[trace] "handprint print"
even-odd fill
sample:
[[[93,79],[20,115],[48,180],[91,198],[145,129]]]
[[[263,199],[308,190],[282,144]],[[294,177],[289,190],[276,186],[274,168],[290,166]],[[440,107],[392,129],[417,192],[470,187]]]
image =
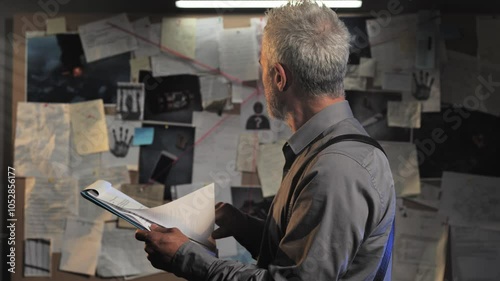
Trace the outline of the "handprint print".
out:
[[[133,139],[133,135],[131,133],[130,139],[128,139],[128,129],[125,129],[125,133],[123,137],[123,129],[121,126],[119,129],[119,138],[117,138],[115,129],[113,127],[112,131],[114,140],[114,145],[113,147],[110,151],[115,157],[122,158],[126,157]]]
[[[425,72],[425,76],[424,74],[422,70],[419,73],[419,77],[418,79],[416,73],[413,73],[413,78],[415,82],[416,87],[413,93],[413,96],[418,100],[427,100],[429,99],[433,83],[434,83],[434,78],[429,79],[430,77],[429,72]]]

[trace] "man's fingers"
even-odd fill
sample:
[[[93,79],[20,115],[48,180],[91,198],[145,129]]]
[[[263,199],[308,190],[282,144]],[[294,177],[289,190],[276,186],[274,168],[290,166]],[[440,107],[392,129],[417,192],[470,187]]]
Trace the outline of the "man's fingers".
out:
[[[232,236],[226,229],[222,228],[219,228],[214,231],[213,232],[211,236],[213,237],[211,238],[218,239],[225,238],[231,236]]]
[[[140,241],[147,242],[149,241],[148,234],[149,236],[149,231],[145,230],[136,230],[135,237],[136,239]]]

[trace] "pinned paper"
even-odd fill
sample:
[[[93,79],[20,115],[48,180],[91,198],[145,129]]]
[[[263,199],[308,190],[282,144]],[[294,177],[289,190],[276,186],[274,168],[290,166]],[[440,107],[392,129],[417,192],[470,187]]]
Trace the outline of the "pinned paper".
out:
[[[162,22],[161,37],[161,44],[162,46],[170,49],[190,58],[195,58],[196,44],[196,28],[197,18],[163,18]]]
[[[59,18],[47,19],[46,24],[46,34],[49,35],[55,34],[64,33],[67,31],[66,26],[66,22],[65,17],[57,17]]]
[[[257,41],[254,28],[250,27],[246,28],[223,29],[220,37],[219,48],[220,66],[222,71],[242,81],[257,80],[259,75],[258,70],[259,68],[257,50]]]
[[[139,81],[139,72],[142,70],[151,71],[150,57],[141,57],[139,58],[131,59],[130,61],[131,81],[131,82],[136,83],[140,82]]]
[[[103,101],[101,99],[96,100],[72,104],[70,108],[71,122],[72,131],[74,136],[74,142],[77,152],[82,155],[100,152],[109,151],[109,147],[107,130],[105,118]]]
[[[360,62],[358,71],[358,75],[361,77],[371,77],[371,78],[375,77],[376,69],[376,60],[372,58],[366,58],[362,57],[361,59],[360,57]]]
[[[154,128],[152,127],[146,127],[142,128],[135,128],[133,143],[134,146],[146,145],[150,145],[153,143],[154,135]]]
[[[420,128],[421,122],[421,102],[406,102],[392,101],[388,101],[388,126],[391,127],[416,128]]]

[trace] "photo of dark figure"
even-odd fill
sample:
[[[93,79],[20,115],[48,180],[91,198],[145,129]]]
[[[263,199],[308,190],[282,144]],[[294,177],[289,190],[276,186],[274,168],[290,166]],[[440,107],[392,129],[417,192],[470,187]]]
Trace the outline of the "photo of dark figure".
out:
[[[166,187],[166,191],[169,191],[171,185],[175,185],[191,183],[192,179],[193,159],[194,151],[192,148],[194,144],[195,130],[193,127],[177,126],[171,126],[143,124],[143,127],[151,127],[155,129],[153,144],[140,147],[139,168],[139,183],[147,184],[153,182],[164,184]],[[179,142],[178,138],[182,138],[182,142],[186,144],[184,149],[178,147]],[[168,200],[170,196],[169,192],[164,199]]]
[[[371,137],[377,140],[390,141],[395,141],[410,142],[410,129],[406,128],[392,127],[388,127],[387,112],[387,101],[401,101],[401,93],[393,93],[379,92],[375,93],[371,92],[346,91],[346,100],[348,101],[353,112],[354,117],[358,119],[361,124]]]
[[[271,204],[274,197],[269,197],[263,198],[262,191],[261,187],[231,187],[232,204],[238,209],[242,212],[261,219],[265,219]]]
[[[178,75],[159,77],[153,77],[152,72],[146,71],[140,71],[139,81],[145,85],[145,95],[144,120],[172,122],[191,124],[192,120],[193,111],[199,111],[203,110],[201,101],[201,97],[199,77],[194,75]]]
[[[440,178],[444,171],[499,177],[500,173],[499,165],[500,153],[498,146],[500,142],[500,118],[495,116],[477,111],[472,111],[459,107],[455,107],[449,104],[442,104],[440,112],[422,114],[421,129],[415,129],[413,141],[417,148],[420,166],[420,178]]]
[[[129,64],[130,54],[124,54],[108,58],[91,63],[86,62],[79,34],[59,34],[48,36],[31,38],[27,39],[27,101],[32,102],[63,103],[71,103],[99,99],[103,99],[105,104],[116,103],[117,82],[130,80],[130,68]]]
[[[263,110],[264,108],[262,103],[258,101],[254,103],[253,107],[254,115],[250,116],[247,121],[246,124],[245,128],[248,130],[270,130],[270,123],[268,118],[263,114]]]

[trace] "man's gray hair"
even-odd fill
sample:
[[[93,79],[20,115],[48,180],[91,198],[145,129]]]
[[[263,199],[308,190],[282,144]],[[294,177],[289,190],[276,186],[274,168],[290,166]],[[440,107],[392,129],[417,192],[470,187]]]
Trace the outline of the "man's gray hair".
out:
[[[275,63],[280,63],[290,70],[294,79],[308,97],[322,96],[327,95],[334,97],[344,96],[343,80],[345,76],[350,44],[350,34],[346,27],[333,10],[312,0],[304,0],[300,1],[290,1],[287,5],[267,11],[267,23],[264,32],[268,48],[269,60],[269,67],[273,67]]]

